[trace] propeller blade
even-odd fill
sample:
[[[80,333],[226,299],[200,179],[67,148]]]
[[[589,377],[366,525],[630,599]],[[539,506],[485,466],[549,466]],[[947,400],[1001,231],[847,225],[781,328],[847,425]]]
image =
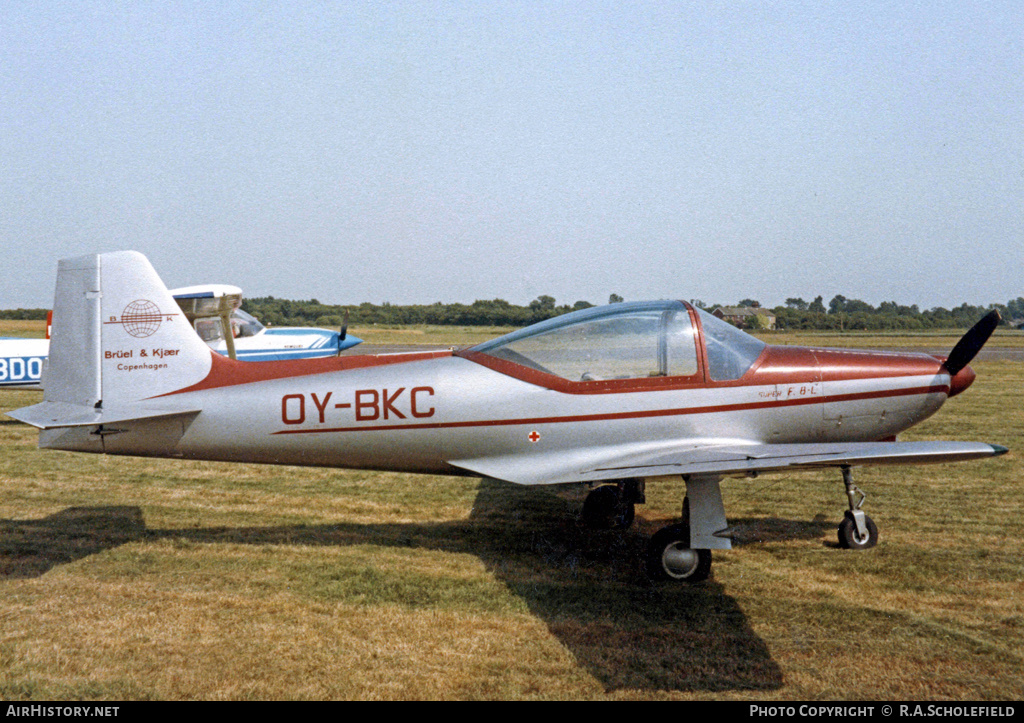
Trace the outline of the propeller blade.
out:
[[[949,375],[954,376],[969,364],[984,345],[1000,322],[1001,318],[997,310],[993,309],[967,332],[957,343],[951,351],[947,359],[943,364]]]
[[[349,321],[349,312],[346,308],[342,325],[338,337],[338,352],[339,356],[342,350],[341,347],[347,336],[347,329]]]

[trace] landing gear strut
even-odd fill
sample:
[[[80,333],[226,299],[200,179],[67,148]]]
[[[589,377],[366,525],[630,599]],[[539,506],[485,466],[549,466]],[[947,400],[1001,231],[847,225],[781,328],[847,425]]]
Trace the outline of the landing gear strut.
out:
[[[646,556],[646,571],[653,580],[663,581],[698,582],[706,579],[711,575],[712,549],[731,549],[732,530],[728,526],[725,515],[720,486],[721,477],[716,475],[695,475],[685,477],[687,492],[683,502],[681,521],[662,529],[650,539]]]
[[[849,504],[849,510],[845,511],[844,518],[838,529],[838,540],[841,547],[856,550],[866,549],[876,546],[878,539],[878,532],[877,527],[871,518],[864,513],[861,508],[867,496],[853,484],[851,468],[845,465],[842,469],[843,479]]]

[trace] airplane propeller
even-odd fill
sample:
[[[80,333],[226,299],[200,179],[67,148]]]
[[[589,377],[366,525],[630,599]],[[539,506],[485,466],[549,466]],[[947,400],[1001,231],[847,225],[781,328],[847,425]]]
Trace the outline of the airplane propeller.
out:
[[[951,351],[943,365],[950,376],[954,376],[969,364],[987,341],[1001,320],[999,312],[993,309],[970,329],[957,343]]]
[[[349,321],[349,312],[346,308],[344,315],[344,317],[337,340],[338,347],[337,354],[340,355],[342,351],[342,345],[347,336],[347,329]]]

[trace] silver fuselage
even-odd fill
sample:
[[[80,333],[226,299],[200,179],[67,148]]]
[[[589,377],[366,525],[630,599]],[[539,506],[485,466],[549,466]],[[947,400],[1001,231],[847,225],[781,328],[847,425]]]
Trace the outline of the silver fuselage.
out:
[[[456,474],[462,472],[448,461],[488,457],[516,457],[527,467],[533,459],[555,454],[579,457],[584,465],[589,451],[611,447],[639,451],[679,444],[853,442],[890,438],[934,413],[946,399],[950,377],[940,374],[823,381],[816,368],[776,383],[603,393],[566,393],[508,376],[461,357],[445,353],[391,358],[384,364],[244,382],[225,380],[207,388],[160,396],[145,402],[165,410],[202,408],[196,416],[132,420],[98,431],[83,427],[43,431],[41,446],[116,454]]]

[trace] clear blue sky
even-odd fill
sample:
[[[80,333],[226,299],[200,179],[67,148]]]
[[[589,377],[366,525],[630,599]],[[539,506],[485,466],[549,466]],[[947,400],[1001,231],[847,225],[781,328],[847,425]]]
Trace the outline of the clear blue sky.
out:
[[[792,296],[833,296],[934,306],[1005,301],[1024,294],[1024,9],[1019,0],[1000,2],[528,2],[55,2],[15,1],[0,5],[0,308],[49,306],[58,257],[129,248],[145,252],[170,287],[205,282],[236,283],[249,294],[336,302],[432,303],[500,298],[522,305],[544,293],[568,302],[681,297],[729,304],[748,296],[773,306]]]

